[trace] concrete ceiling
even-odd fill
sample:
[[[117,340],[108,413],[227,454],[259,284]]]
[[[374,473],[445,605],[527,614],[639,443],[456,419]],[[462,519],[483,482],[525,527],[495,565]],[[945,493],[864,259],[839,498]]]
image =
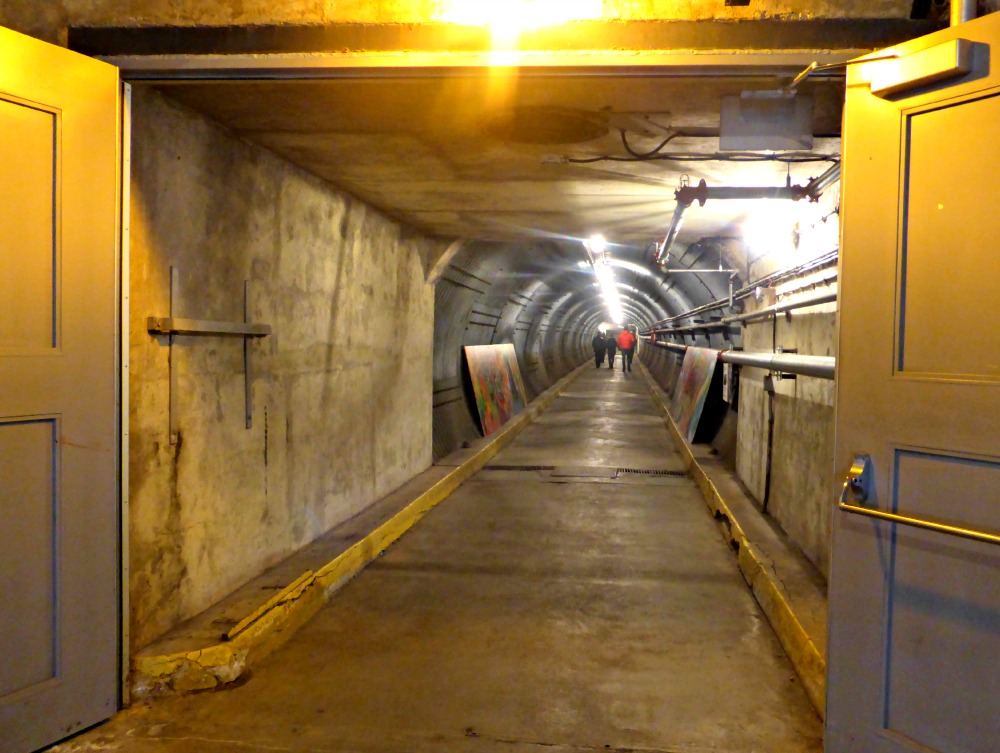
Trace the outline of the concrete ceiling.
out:
[[[620,243],[642,244],[663,236],[674,208],[674,191],[683,173],[713,185],[782,186],[789,172],[794,183],[824,171],[823,156],[837,157],[842,83],[834,78],[802,86],[802,96],[812,96],[816,104],[812,130],[827,136],[791,158],[817,157],[814,162],[731,162],[732,156],[719,153],[720,98],[747,90],[778,89],[779,78],[733,74],[704,77],[655,73],[532,70],[520,73],[475,69],[458,73],[422,70],[375,78],[337,78],[320,81],[238,82],[170,86],[170,95],[408,224],[432,235],[512,241],[538,237],[586,237],[598,231]],[[734,213],[714,203],[690,214],[686,233],[732,234]],[[670,161],[631,158],[622,142],[623,132],[631,150],[645,154],[673,135],[662,153],[715,159]]]
[[[789,21],[587,24],[523,40],[517,58],[491,56],[488,42],[467,29],[445,31],[440,24],[373,28],[355,25],[300,28],[278,27],[72,29],[69,45],[120,64],[128,81],[155,83],[172,97],[424,233],[441,237],[516,242],[546,238],[583,238],[601,232],[613,243],[646,248],[663,238],[675,206],[674,191],[683,179],[715,186],[777,186],[806,183],[839,156],[843,70],[811,76],[798,87],[797,96],[812,98],[812,146],[795,150],[736,154],[719,149],[722,97],[750,92],[776,92],[812,61],[837,62],[927,31],[927,21]],[[689,211],[678,243],[739,235],[750,206],[730,201],[712,201]],[[652,158],[639,159],[670,139]]]

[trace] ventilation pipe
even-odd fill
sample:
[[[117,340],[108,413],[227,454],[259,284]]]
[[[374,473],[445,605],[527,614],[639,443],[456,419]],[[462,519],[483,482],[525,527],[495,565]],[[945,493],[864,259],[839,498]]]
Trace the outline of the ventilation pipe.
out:
[[[675,327],[651,328],[650,332],[658,336],[680,334],[726,328],[733,325],[768,318],[780,313],[787,313],[793,310],[836,302],[838,298],[837,292],[826,292],[793,301],[776,304],[750,313],[725,317],[707,322]]]
[[[787,268],[756,280],[739,290],[733,291],[733,301],[742,300],[755,294],[757,287],[773,287],[787,280],[802,276],[807,273],[836,266],[838,258],[838,250],[833,250],[804,263]],[[652,325],[653,328],[660,327],[666,327],[679,321],[711,311],[723,308],[728,305],[732,308],[732,303],[727,299],[720,299],[689,310],[681,314],[659,320]],[[825,284],[837,280],[837,274],[835,269],[815,284]]]
[[[702,207],[709,198],[720,199],[754,200],[759,199],[780,199],[796,201],[802,199],[816,200],[824,188],[839,178],[839,163],[834,165],[820,176],[804,186],[790,185],[775,187],[737,187],[717,186],[709,187],[703,178],[697,186],[683,185],[675,191],[676,206],[671,223],[662,243],[658,245],[654,261],[659,264],[666,264],[670,248],[682,224],[685,211],[696,201]]]
[[[658,263],[666,264],[669,255],[669,251],[683,222],[683,216],[690,203],[682,203],[678,198],[670,225],[662,243],[657,248],[657,252],[654,261]]]
[[[688,186],[683,186],[674,192],[678,202],[689,206],[693,201],[698,201],[699,205],[704,206],[708,198],[745,200],[762,199],[786,199],[797,200],[808,197],[807,186],[751,187],[721,186],[708,187],[703,178],[696,187]]]
[[[836,357],[828,356],[818,356],[776,353],[735,351],[723,351],[719,359],[726,363],[757,367],[781,373],[789,373],[825,379],[834,379],[835,373]]]
[[[840,179],[841,166],[838,161],[832,165],[818,177],[810,180],[804,189],[806,196],[813,201],[817,200],[824,190]]]
[[[794,374],[830,380],[835,378],[836,356],[818,356],[783,353],[725,350],[718,352],[718,360],[724,363],[755,367],[782,374]],[[681,354],[686,353],[689,346],[684,344],[659,342],[653,338],[644,336],[642,340],[657,347]]]

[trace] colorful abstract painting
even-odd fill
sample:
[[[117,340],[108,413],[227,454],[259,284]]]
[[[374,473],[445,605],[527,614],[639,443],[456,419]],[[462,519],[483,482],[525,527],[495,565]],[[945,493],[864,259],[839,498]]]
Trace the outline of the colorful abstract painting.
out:
[[[704,348],[688,347],[685,353],[681,370],[674,392],[670,412],[681,433],[692,442],[701,416],[717,362],[718,351]]]
[[[526,407],[525,392],[513,344],[498,345],[466,346],[464,350],[472,382],[483,435],[489,435]]]

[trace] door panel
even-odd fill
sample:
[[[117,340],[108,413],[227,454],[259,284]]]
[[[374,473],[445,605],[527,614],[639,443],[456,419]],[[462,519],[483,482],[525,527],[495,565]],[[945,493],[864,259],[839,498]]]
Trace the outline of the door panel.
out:
[[[838,471],[845,472],[858,452],[870,456],[870,483],[844,489],[844,500],[860,512],[840,507],[834,514],[831,570],[826,753],[994,753],[1000,736],[1000,686],[995,669],[1000,650],[1000,547],[989,538],[1000,533],[1000,346],[996,328],[1000,304],[1000,257],[993,251],[1000,229],[996,125],[1000,120],[1000,77],[991,60],[1000,48],[1000,13],[896,47],[901,60],[960,37],[974,42],[970,72],[883,96],[871,94],[877,61],[849,67],[844,129],[836,452]],[[909,521],[879,519],[872,514],[898,515]],[[914,525],[914,520],[942,524],[935,529]],[[969,532],[987,534],[983,541],[968,537]]]
[[[17,253],[0,256],[0,352],[14,349],[49,348],[54,346],[56,296],[53,286],[56,275],[58,176],[57,172],[58,114],[34,107],[29,104],[0,98],[0,131],[12,148],[5,149],[0,165],[0,185],[7,187],[0,208],[0,238],[17,239]]]
[[[109,717],[117,709],[119,609],[119,430],[117,374],[119,127],[119,82],[116,68],[0,28],[0,591],[4,599],[0,615],[0,752],[26,753]]]
[[[994,658],[1000,645],[1000,582],[994,545],[912,528],[898,528],[892,541],[887,603],[886,670],[885,677],[886,729],[938,751],[995,751],[1000,735],[1000,724],[995,700],[1000,693]],[[943,454],[896,449],[893,512],[925,518],[947,514],[949,520],[980,531],[996,521],[996,510],[985,509],[975,495],[954,495],[954,485],[986,489],[1000,488],[1000,463]],[[983,695],[987,702],[976,702]]]
[[[952,259],[976,259],[989,253],[1000,233],[1000,212],[983,211],[988,198],[984,191],[1000,174],[1000,150],[974,147],[983,136],[983,124],[1000,124],[1000,97],[996,94],[954,105],[921,110],[906,117],[905,234],[902,240],[899,371],[907,373],[1000,380],[1000,332],[988,323],[1000,321],[1000,277],[983,273],[978,264],[952,263]],[[970,146],[976,150],[970,160]]]
[[[55,593],[54,521],[59,517],[55,508],[56,428],[54,419],[38,420],[0,422],[0,488],[13,504],[5,504],[0,511],[0,572],[25,596],[17,609],[0,609],[0,633],[4,638],[3,649],[4,661],[0,663],[0,697],[51,680],[55,675],[55,651],[56,637],[53,630]],[[25,547],[22,542],[32,542],[31,547]]]

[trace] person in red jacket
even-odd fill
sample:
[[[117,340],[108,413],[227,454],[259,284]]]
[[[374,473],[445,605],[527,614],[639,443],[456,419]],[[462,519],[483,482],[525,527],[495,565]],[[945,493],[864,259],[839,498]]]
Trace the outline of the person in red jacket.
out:
[[[631,332],[629,327],[625,327],[616,339],[618,349],[620,349],[622,353],[623,372],[632,370],[632,363],[637,337]]]

